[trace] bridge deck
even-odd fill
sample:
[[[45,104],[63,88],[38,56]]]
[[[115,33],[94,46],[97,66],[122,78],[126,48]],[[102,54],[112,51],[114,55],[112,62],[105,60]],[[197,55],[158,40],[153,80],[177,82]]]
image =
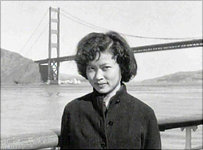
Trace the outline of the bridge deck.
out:
[[[157,51],[173,50],[176,49],[190,48],[195,47],[202,47],[203,45],[203,39],[199,39],[195,40],[185,41],[179,42],[167,43],[161,44],[157,44],[144,46],[136,47],[132,47],[133,52],[136,53],[152,52]],[[55,58],[51,58],[51,60],[55,60],[53,61],[57,62],[70,61],[75,59],[75,55],[71,55],[73,56],[67,56]],[[34,61],[37,63],[42,64],[48,63],[48,60],[50,59],[43,59],[41,60]]]

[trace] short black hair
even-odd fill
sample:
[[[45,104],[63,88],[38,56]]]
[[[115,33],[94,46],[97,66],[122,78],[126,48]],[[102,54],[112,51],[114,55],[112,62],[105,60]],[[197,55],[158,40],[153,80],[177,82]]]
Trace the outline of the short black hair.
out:
[[[110,31],[112,32],[102,33],[96,33],[94,32],[89,34],[82,38],[78,44],[77,48],[76,59],[75,59],[78,69],[79,74],[80,74],[87,79],[86,72],[86,68],[89,61],[93,61],[95,58],[97,53],[100,53],[99,54],[104,51],[110,49],[113,54],[116,58],[117,63],[118,63],[121,70],[121,74],[122,78],[121,81],[126,82],[128,82],[131,78],[135,76],[137,72],[137,65],[133,52],[132,52],[130,47],[127,42],[121,35],[116,32]]]

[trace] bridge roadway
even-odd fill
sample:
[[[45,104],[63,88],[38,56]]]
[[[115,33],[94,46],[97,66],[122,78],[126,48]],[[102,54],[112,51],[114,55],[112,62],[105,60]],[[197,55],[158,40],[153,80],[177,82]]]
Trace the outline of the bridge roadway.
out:
[[[181,49],[186,48],[199,47],[203,47],[203,39],[199,39],[195,40],[186,41],[176,42],[160,44],[157,44],[144,46],[136,47],[132,47],[133,52],[136,53],[152,52],[157,51],[163,51],[168,50]],[[70,61],[75,59],[75,55],[70,55],[72,56],[67,56],[55,58],[51,58],[51,60],[54,60],[56,62]],[[48,63],[48,60],[50,59],[44,59],[40,60],[34,61],[36,63],[43,64]]]

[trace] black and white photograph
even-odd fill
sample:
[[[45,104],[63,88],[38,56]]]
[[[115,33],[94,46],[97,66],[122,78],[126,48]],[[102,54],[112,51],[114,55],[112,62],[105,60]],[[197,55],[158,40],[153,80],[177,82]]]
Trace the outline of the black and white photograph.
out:
[[[203,149],[203,126],[202,82],[203,22],[203,0],[189,1],[87,1],[57,1],[52,0],[30,1],[12,1],[0,0],[1,9],[0,30],[1,36],[0,40],[1,56],[1,102],[0,149],[52,149],[56,150],[69,149],[189,149]]]

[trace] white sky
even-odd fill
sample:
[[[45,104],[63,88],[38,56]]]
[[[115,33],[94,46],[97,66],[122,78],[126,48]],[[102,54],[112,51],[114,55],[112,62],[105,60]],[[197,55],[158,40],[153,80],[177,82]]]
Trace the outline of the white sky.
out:
[[[168,38],[182,38],[191,37],[202,38],[202,1],[110,1],[58,1],[1,1],[1,48],[20,53],[20,54],[33,60],[44,59],[48,57],[48,7],[60,7],[61,11],[60,21],[60,56],[74,55],[77,43],[82,37],[91,32],[106,32],[100,28],[91,28],[75,22],[67,17],[67,13],[69,13],[76,17],[98,26],[119,32],[138,36]],[[164,75],[180,71],[185,71],[202,70],[202,48],[191,48],[189,49],[182,49],[169,51],[135,54],[138,65],[138,73],[135,80],[140,80]],[[160,43],[172,42],[176,40],[163,40],[139,38],[134,38],[125,36],[131,47]],[[77,72],[76,65],[72,62],[63,62],[61,65],[60,72],[70,74],[76,74]],[[64,12],[66,13],[66,17],[64,16]]]

